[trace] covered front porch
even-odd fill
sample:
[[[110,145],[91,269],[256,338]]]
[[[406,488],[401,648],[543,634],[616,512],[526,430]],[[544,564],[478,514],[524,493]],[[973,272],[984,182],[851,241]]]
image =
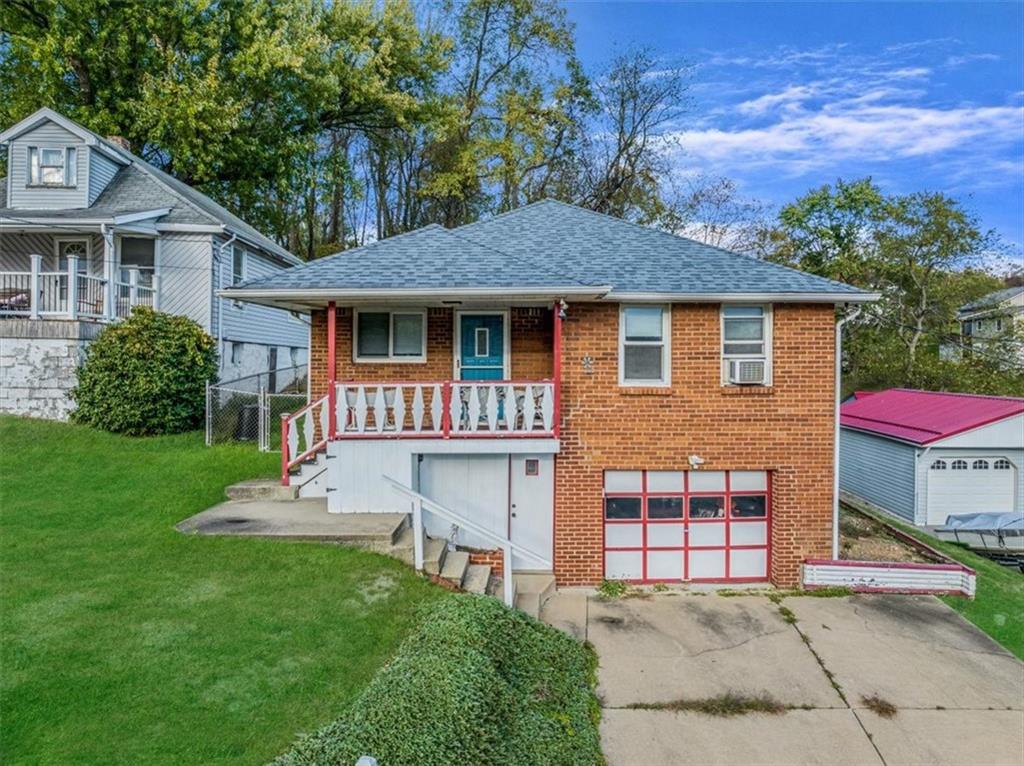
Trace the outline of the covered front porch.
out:
[[[141,222],[103,223],[34,224],[0,219],[0,317],[22,317],[44,319],[110,321],[128,316],[136,305],[160,309],[159,237],[154,228]]]
[[[282,483],[287,485],[294,470],[333,441],[384,440],[459,440],[558,439],[561,398],[561,336],[567,305],[562,301],[533,301],[512,305],[467,305],[460,301],[442,301],[431,307],[340,306],[330,301],[321,312],[313,311],[311,380],[314,397],[305,408],[282,418]]]

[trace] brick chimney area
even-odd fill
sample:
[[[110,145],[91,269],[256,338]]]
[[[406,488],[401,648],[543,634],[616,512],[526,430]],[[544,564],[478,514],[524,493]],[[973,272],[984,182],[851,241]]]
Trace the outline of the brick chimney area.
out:
[[[116,135],[108,135],[106,140],[122,148],[127,151],[131,151],[131,145],[129,141],[122,136]]]

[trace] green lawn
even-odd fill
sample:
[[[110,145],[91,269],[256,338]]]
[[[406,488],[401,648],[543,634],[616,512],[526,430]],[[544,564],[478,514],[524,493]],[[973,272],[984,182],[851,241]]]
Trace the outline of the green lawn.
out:
[[[1018,569],[1007,567],[975,554],[962,546],[938,540],[920,530],[885,517],[885,521],[958,561],[977,571],[976,599],[972,600],[961,597],[940,597],[946,603],[1017,656],[1024,660],[1024,575]]]
[[[415,605],[443,594],[396,561],[336,546],[180,535],[172,524],[221,500],[224,486],[240,479],[273,474],[278,456],[257,454],[251,446],[203,447],[200,434],[132,440],[73,426],[5,417],[0,418],[0,714],[0,762],[7,764],[255,764],[285,752],[298,732],[313,730],[342,713],[415,624]]]

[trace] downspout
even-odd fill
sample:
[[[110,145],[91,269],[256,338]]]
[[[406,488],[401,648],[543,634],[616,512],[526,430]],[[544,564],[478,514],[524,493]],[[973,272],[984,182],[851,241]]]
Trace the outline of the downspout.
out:
[[[223,255],[225,248],[229,247],[238,239],[237,234],[232,234],[230,238],[218,246],[218,254],[216,266],[216,283],[215,296],[223,287]],[[218,305],[217,340],[217,347],[221,363],[222,372],[225,364],[224,359],[223,334],[224,298],[218,295],[217,298],[220,301]]]
[[[859,315],[862,309],[858,306],[849,314],[839,319],[836,324],[835,339],[834,424],[833,488],[832,535],[832,544],[831,557],[834,561],[839,558],[839,471],[840,449],[840,417],[842,362],[842,329],[845,324]]]

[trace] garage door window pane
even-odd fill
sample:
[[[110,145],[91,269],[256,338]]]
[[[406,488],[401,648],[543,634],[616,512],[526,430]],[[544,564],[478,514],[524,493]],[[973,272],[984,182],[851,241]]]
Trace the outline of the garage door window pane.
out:
[[[762,495],[748,496],[733,495],[731,499],[731,513],[734,518],[762,518],[766,516],[766,497]]]
[[[637,497],[608,497],[605,502],[605,514],[607,519],[615,520],[619,519],[628,520],[641,518],[641,499]]]
[[[967,462],[964,460],[954,460],[951,465],[951,470],[966,470],[968,466]]]
[[[648,500],[648,518],[655,519],[674,519],[683,517],[683,497],[650,497]]]
[[[718,496],[709,496],[707,497],[691,497],[689,504],[689,512],[690,518],[722,518],[725,514],[724,508],[725,504],[724,497]]]
[[[994,470],[1008,470],[1012,467],[1009,461],[1005,459],[997,459],[994,464]]]

